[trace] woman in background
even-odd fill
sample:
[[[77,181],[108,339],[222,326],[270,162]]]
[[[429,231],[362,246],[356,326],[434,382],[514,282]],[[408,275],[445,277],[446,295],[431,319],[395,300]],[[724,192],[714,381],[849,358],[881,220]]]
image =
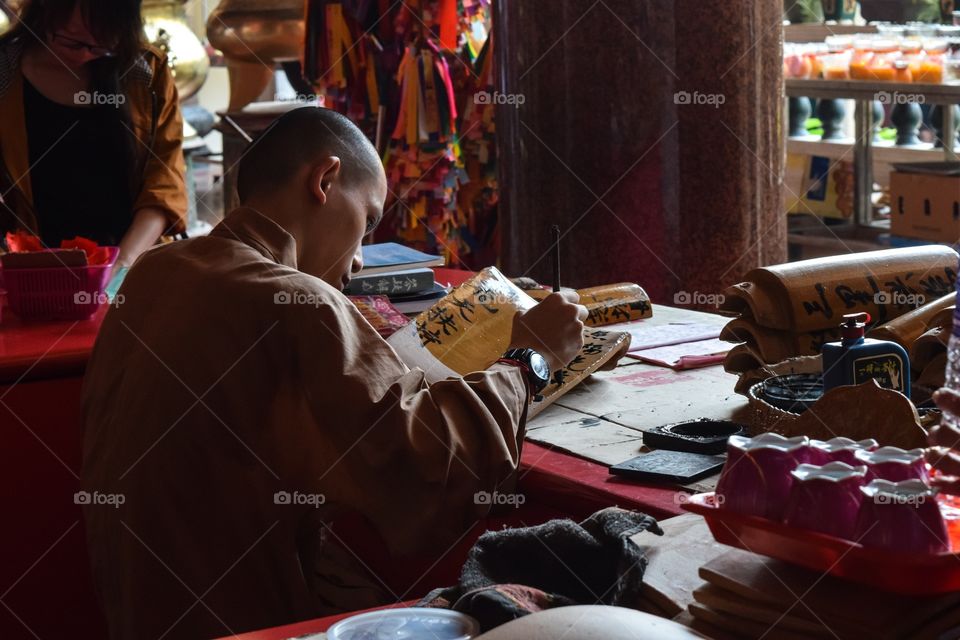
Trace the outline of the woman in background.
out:
[[[140,0],[28,0],[23,3],[19,21],[0,40],[0,232],[22,229],[38,235],[46,246],[58,247],[61,240],[81,236],[120,248],[117,266],[128,266],[163,235],[184,232],[187,205],[182,148],[182,124],[176,88],[164,54],[144,42]]]

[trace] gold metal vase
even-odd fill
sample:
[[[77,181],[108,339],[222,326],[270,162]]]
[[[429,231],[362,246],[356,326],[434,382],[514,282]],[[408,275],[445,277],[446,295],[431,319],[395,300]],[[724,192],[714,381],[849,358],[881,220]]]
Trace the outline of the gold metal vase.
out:
[[[144,0],[142,11],[144,22],[144,30],[149,42],[166,53],[172,70],[181,101],[187,99],[198,91],[206,79],[209,69],[209,58],[202,42],[189,26],[183,0]]]

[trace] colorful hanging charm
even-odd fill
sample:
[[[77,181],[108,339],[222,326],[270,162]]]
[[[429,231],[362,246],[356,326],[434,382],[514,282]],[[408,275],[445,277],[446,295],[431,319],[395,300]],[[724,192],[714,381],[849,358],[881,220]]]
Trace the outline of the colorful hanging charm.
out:
[[[492,106],[472,104],[476,90],[492,91],[492,55],[481,54],[489,25],[489,0],[405,0],[399,4],[386,0],[308,0],[304,69],[307,77],[324,97],[326,105],[342,112],[359,124],[383,152],[389,188],[388,215],[377,234],[377,239],[401,240],[425,250],[445,254],[449,264],[462,264],[467,254],[481,250],[485,261],[495,261],[496,253],[487,251],[494,241],[496,190]],[[467,117],[461,130],[468,131],[470,182],[465,195],[459,194],[467,179],[458,139],[458,104],[465,104]],[[456,65],[456,78],[452,77],[449,65]]]
[[[397,72],[397,81],[400,85],[398,114],[384,161],[388,180],[394,199],[392,203],[394,228],[400,237],[427,250],[440,252],[446,256],[449,264],[459,264],[464,247],[460,234],[463,221],[457,212],[457,192],[465,177],[460,159],[456,128],[457,113],[448,65],[436,44],[428,38],[408,46]]]
[[[459,0],[460,4],[459,13],[459,25],[460,37],[471,60],[476,60],[487,41],[491,23],[489,0]]]
[[[306,20],[307,28],[304,50],[304,76],[324,98],[325,105],[349,116],[364,128],[367,123],[378,115],[381,99],[382,74],[377,63],[377,55],[382,49],[379,40],[371,33],[357,35],[360,31],[355,15],[368,9],[354,6],[357,2],[345,3],[322,0],[308,0]]]

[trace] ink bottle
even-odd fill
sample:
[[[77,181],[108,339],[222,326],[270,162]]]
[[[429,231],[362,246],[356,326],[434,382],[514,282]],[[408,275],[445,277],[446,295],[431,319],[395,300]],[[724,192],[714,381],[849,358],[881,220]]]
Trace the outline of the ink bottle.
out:
[[[845,314],[841,326],[842,341],[824,343],[821,351],[822,357],[824,392],[841,385],[858,385],[870,379],[876,380],[880,386],[898,391],[910,397],[910,366],[906,351],[897,343],[864,337],[866,324],[871,320],[868,313]]]

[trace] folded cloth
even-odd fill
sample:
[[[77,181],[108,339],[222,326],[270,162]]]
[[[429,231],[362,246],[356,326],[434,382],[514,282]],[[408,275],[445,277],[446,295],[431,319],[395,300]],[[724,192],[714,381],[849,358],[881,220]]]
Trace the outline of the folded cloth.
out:
[[[557,519],[537,526],[488,532],[480,537],[470,551],[457,586],[433,590],[421,601],[420,606],[451,608],[473,616],[485,631],[516,618],[543,609],[578,604],[599,604],[636,607],[647,561],[642,550],[629,539],[644,530],[663,535],[655,519],[643,513],[611,507],[597,512],[579,524],[567,519]]]

